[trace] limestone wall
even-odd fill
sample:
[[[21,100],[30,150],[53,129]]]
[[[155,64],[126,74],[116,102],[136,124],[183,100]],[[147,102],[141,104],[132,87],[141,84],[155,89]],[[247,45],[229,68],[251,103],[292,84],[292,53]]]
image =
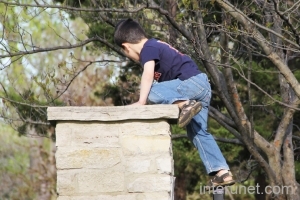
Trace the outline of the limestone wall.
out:
[[[59,195],[58,200],[168,200],[172,199],[174,178],[173,175],[173,162],[169,120],[178,118],[178,108],[174,105],[150,105],[152,106],[125,107],[48,107],[48,120],[56,122],[56,146],[57,188]]]

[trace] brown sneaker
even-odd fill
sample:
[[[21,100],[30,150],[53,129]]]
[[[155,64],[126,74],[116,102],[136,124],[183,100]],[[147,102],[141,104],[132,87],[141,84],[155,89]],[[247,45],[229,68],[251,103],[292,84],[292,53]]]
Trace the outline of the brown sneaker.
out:
[[[178,121],[178,126],[181,127],[185,127],[191,120],[201,109],[202,108],[201,103],[194,100],[189,100],[181,109],[181,110]]]
[[[220,176],[216,175],[211,179],[207,185],[206,187],[205,185],[205,189],[208,190],[218,187],[223,187],[233,185],[235,184],[235,179],[234,181],[233,176],[231,172],[229,170],[228,172],[223,174],[223,175]],[[228,177],[232,177],[232,179],[227,181],[224,181],[225,177],[226,178]]]

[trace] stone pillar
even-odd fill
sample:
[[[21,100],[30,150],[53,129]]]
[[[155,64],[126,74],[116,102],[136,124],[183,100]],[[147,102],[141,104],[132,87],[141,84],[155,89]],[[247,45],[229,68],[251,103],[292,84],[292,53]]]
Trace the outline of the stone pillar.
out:
[[[56,123],[56,144],[57,190],[59,194],[58,200],[173,200],[174,179],[172,149],[170,133],[170,120],[176,121],[179,111],[176,105],[148,105],[146,106],[90,107],[49,107],[47,111],[49,120]]]

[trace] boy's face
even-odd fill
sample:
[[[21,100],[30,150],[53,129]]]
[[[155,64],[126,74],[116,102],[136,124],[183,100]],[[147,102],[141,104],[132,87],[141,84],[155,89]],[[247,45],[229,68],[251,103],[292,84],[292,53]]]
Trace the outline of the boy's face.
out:
[[[138,61],[140,60],[139,55],[134,49],[134,46],[133,46],[128,43],[124,43],[122,44],[123,46],[123,51],[126,56],[129,57],[134,60]]]

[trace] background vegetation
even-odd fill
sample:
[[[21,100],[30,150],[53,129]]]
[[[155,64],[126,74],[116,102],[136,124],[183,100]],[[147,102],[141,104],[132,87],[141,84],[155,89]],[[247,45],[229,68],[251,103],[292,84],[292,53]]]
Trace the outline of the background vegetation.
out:
[[[185,0],[146,1],[140,0],[79,0],[36,1],[32,0],[10,1],[0,1],[0,94],[1,102],[0,163],[0,199],[52,199],[56,197],[55,184],[55,135],[54,128],[47,120],[46,110],[48,106],[113,106],[126,105],[136,101],[138,97],[141,69],[140,64],[126,58],[114,44],[112,38],[114,27],[118,20],[130,17],[138,20],[145,28],[150,37],[158,38],[167,42],[182,52],[191,56],[198,64],[200,69],[209,75],[213,91],[213,97],[210,109],[209,131],[214,135],[232,170],[239,185],[252,186],[259,184],[263,189],[266,185],[291,186],[295,189],[293,194],[228,194],[227,199],[300,199],[299,184],[299,143],[300,139],[299,114],[300,80],[299,61],[300,50],[299,27],[299,1],[285,1],[269,0],[241,1],[209,0],[205,1]],[[184,129],[173,126],[172,131],[176,181],[176,199],[210,199],[208,194],[199,194],[201,188],[208,180],[197,152],[186,138]]]

